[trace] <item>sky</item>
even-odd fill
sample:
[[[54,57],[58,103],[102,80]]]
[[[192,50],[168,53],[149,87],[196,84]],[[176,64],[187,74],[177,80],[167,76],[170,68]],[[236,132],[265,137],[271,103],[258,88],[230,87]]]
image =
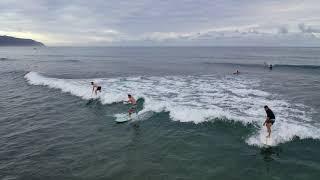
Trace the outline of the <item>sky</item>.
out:
[[[320,46],[320,0],[126,0],[16,0],[0,0],[0,35],[5,35],[33,39],[44,43],[49,46]]]

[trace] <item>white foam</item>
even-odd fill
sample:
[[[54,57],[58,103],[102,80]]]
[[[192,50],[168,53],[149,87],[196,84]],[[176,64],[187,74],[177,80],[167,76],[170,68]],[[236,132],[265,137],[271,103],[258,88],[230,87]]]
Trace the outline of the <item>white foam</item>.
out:
[[[206,121],[211,121],[218,118],[237,121],[244,124],[253,123],[258,125],[259,130],[246,139],[246,142],[251,145],[263,146],[260,136],[266,136],[266,129],[262,126],[265,114],[263,106],[267,105],[273,109],[277,118],[272,133],[274,145],[289,141],[294,137],[320,139],[320,132],[319,127],[315,127],[316,123],[310,124],[313,122],[311,117],[306,112],[308,108],[301,104],[291,104],[280,98],[275,99],[274,95],[270,99],[270,93],[258,89],[260,81],[257,79],[241,76],[232,76],[218,77],[213,75],[197,76],[176,76],[154,77],[134,77],[120,78],[98,79],[61,79],[46,77],[35,72],[30,72],[24,76],[30,84],[47,86],[51,88],[55,88],[82,98],[87,99],[91,98],[91,90],[90,81],[97,81],[102,87],[102,92],[98,97],[103,104],[118,102],[125,100],[128,93],[132,94],[137,98],[145,98],[144,108],[140,113],[151,112],[158,112],[165,111],[169,112],[171,119],[176,121],[200,123]]]
[[[302,124],[294,122],[277,120],[279,123],[274,125],[272,134],[271,135],[273,141],[271,145],[274,146],[279,144],[282,143],[290,141],[296,136],[297,136],[302,139],[310,138],[315,139],[320,139],[320,132],[319,128],[311,126],[308,124]],[[264,139],[267,134],[266,128],[262,128],[262,129],[252,136],[247,139],[246,142],[250,145],[255,145],[260,147],[263,146],[263,141],[262,143],[261,139]]]
[[[102,102],[103,103],[107,104],[105,103],[119,102],[123,100],[125,96],[124,97],[125,93],[115,94],[106,93],[107,89],[107,84],[101,79],[94,79],[90,80],[86,79],[83,80],[79,79],[76,80],[72,79],[65,79],[51,78],[43,76],[36,72],[30,72],[25,75],[25,77],[31,85],[42,85],[47,86],[51,88],[59,89],[63,92],[66,92],[76,96],[78,96],[84,99],[90,99],[94,98],[95,99],[99,98]],[[91,81],[94,81],[101,85],[103,90],[104,90],[103,93],[98,93],[98,95],[96,95],[92,93],[92,87],[90,84]]]
[[[130,122],[141,121],[145,120],[151,117],[153,113],[151,112],[137,112],[139,113],[134,113],[130,116],[132,117],[130,121]],[[129,117],[128,113],[117,113],[119,114],[114,114],[114,116],[118,122],[123,120],[124,119],[129,119]]]

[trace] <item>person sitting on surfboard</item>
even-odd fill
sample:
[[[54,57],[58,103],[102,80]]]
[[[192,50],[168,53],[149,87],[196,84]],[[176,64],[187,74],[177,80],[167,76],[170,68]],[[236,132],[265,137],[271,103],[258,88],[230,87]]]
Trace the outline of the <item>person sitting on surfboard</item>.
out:
[[[271,126],[274,124],[275,120],[275,116],[271,109],[267,106],[264,106],[265,112],[266,110],[267,117],[263,125],[263,126],[266,125],[268,133],[268,136],[265,137],[269,138],[271,134]]]
[[[97,91],[101,92],[101,86],[100,86],[97,84],[93,82],[91,82],[92,88],[92,94],[94,91],[95,95],[97,95]]]
[[[235,70],[237,71],[232,74],[239,75],[240,74],[239,70]]]
[[[131,119],[131,114],[136,111],[136,103],[137,105],[135,98],[130,94],[128,94],[128,101],[127,102],[131,104],[131,106],[129,110],[128,109],[129,116]]]

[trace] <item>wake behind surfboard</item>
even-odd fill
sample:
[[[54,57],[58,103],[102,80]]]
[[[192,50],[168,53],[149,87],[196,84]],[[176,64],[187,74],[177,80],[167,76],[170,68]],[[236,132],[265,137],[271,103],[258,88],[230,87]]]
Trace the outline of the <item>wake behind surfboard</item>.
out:
[[[136,120],[138,117],[139,116],[135,113],[131,115],[131,119],[128,114],[129,113],[123,113],[121,114],[117,114],[115,115],[116,119],[115,121],[118,123],[122,123],[127,122],[132,120]]]

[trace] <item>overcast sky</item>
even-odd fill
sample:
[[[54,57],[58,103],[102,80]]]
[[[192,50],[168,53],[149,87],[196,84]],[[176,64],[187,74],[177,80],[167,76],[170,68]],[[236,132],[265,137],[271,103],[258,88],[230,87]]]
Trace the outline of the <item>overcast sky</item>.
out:
[[[169,45],[188,46],[192,45],[203,46],[237,46],[241,45],[248,46],[320,46],[320,0],[126,0],[8,0],[0,0],[0,35],[7,35],[26,38],[31,38],[53,46],[65,45],[72,46],[95,46],[130,45]]]

